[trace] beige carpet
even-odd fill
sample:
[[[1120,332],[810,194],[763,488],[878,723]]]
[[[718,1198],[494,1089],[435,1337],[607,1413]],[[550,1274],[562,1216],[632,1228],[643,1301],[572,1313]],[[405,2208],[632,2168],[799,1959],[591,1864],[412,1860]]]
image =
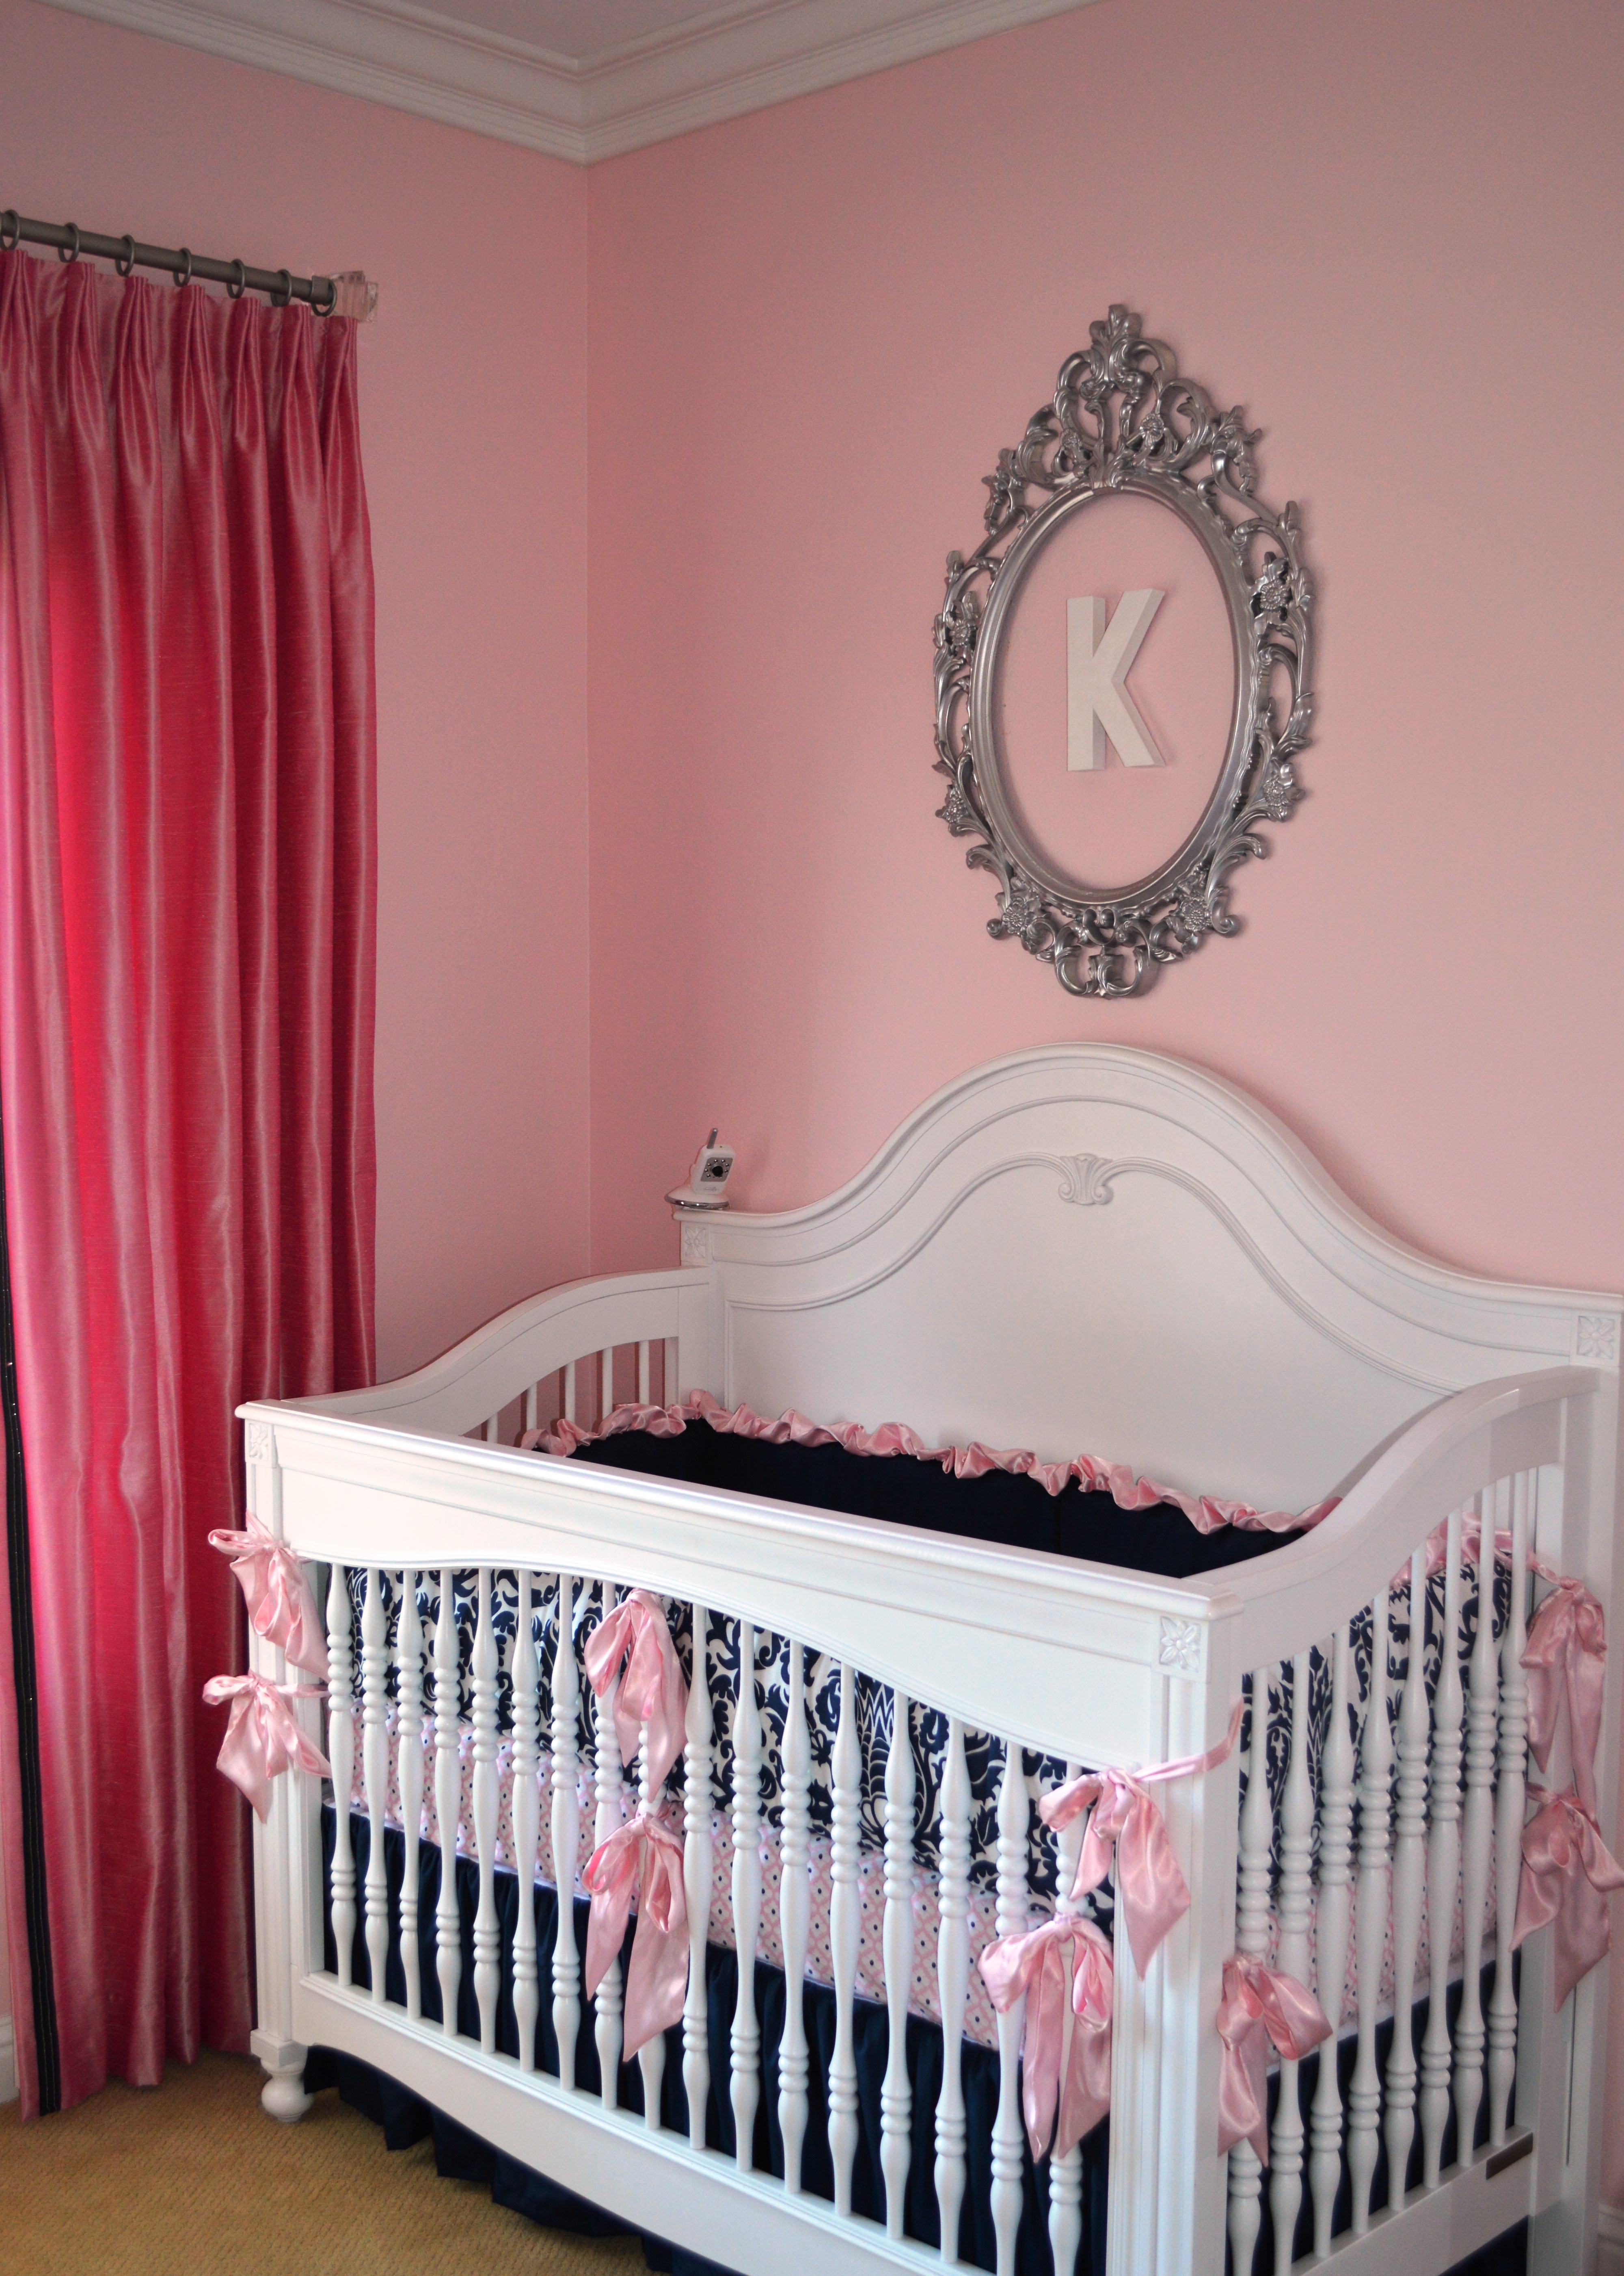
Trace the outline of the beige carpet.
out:
[[[80,2107],[23,2128],[14,2103],[0,2109],[0,2267],[41,2276],[409,2276],[413,2271],[479,2272],[481,2276],[613,2276],[644,2266],[640,2244],[628,2238],[588,2242],[549,2231],[491,2204],[486,2189],[436,2176],[431,2142],[391,2154],[378,2128],[325,2091],[298,2126],[283,2127],[265,2116],[258,2099],[262,2074],[247,2060],[207,2054],[191,2069],[171,2064],[161,2089],[139,2091],[115,2083]]]

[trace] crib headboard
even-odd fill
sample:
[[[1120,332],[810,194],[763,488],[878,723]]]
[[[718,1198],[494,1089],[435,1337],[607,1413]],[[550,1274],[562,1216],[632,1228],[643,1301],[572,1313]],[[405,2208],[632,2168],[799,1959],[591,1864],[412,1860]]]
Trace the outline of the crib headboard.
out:
[[[1522,1369],[1581,1360],[1617,1372],[1620,1300],[1476,1280],[1408,1249],[1359,1213],[1286,1129],[1241,1092],[1188,1064],[1129,1048],[1078,1043],[1023,1051],[972,1071],[924,1104],[846,1188],[811,1207],[773,1215],[683,1213],[683,1263],[710,1270],[709,1389],[770,1414],[793,1404],[821,1420],[906,1421],[933,1440],[1030,1446],[1048,1459],[1083,1453],[1124,1460],[1168,1485],[1295,1509],[1346,1487],[1383,1441],[1444,1394]]]

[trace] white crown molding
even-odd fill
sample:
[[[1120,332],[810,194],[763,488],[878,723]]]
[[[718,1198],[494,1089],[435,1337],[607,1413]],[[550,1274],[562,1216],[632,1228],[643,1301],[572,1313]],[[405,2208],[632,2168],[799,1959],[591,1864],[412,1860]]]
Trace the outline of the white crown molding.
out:
[[[608,157],[1089,4],[1094,0],[769,0],[747,11],[726,8],[594,60],[588,70],[588,161]]]
[[[724,4],[669,29],[579,59],[489,33],[403,0],[50,0],[71,11],[585,164],[1084,5],[1094,0],[757,0]]]
[[[406,5],[368,4],[368,0],[50,0],[78,14],[570,160],[586,162],[586,133],[576,69],[570,60],[468,28]]]

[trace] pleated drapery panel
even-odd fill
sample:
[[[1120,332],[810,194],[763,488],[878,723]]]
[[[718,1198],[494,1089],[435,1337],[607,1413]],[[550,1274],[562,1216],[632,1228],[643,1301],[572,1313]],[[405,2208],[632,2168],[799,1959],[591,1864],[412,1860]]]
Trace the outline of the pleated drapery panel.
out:
[[[70,2105],[114,2075],[144,2084],[204,2045],[246,2048],[252,2019],[247,1811],[213,1766],[221,1718],[200,1703],[205,1679],[245,1664],[239,1597],[206,1533],[241,1519],[239,1402],[364,1383],[373,1366],[375,816],[373,593],[351,322],[0,253],[0,1104],[23,1492],[8,1468],[7,1529],[27,1523],[26,1560],[9,1556],[15,1688],[0,1711],[0,1795],[19,2058],[27,2107]]]

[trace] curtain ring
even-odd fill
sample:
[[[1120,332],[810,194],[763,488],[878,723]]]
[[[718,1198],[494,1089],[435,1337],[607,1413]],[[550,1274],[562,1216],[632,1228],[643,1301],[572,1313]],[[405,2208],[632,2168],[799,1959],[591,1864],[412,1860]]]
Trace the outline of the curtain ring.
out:
[[[79,258],[80,247],[80,234],[79,227],[75,223],[70,222],[64,225],[70,239],[70,246],[57,247],[57,258],[65,263],[72,263]]]
[[[179,250],[179,264],[173,272],[174,283],[178,288],[184,288],[190,281],[194,257],[189,248],[183,247]]]
[[[20,240],[20,218],[16,209],[6,209],[0,212],[0,251],[11,252],[16,249]]]
[[[127,278],[131,274],[135,264],[135,241],[131,235],[125,234],[121,240],[123,251],[114,256],[114,264],[118,274],[122,277]]]
[[[330,277],[312,280],[312,307],[315,313],[323,317],[330,316],[336,307],[338,296],[337,279]],[[315,285],[319,283],[325,283],[328,288],[326,300],[319,305],[315,300]]]
[[[226,281],[227,297],[235,302],[242,297],[247,286],[246,269],[241,259],[236,259],[231,264],[232,274]]]
[[[278,307],[285,307],[291,300],[292,293],[292,279],[290,272],[285,268],[277,272],[279,282],[277,285],[270,289],[269,297],[272,305]]]

